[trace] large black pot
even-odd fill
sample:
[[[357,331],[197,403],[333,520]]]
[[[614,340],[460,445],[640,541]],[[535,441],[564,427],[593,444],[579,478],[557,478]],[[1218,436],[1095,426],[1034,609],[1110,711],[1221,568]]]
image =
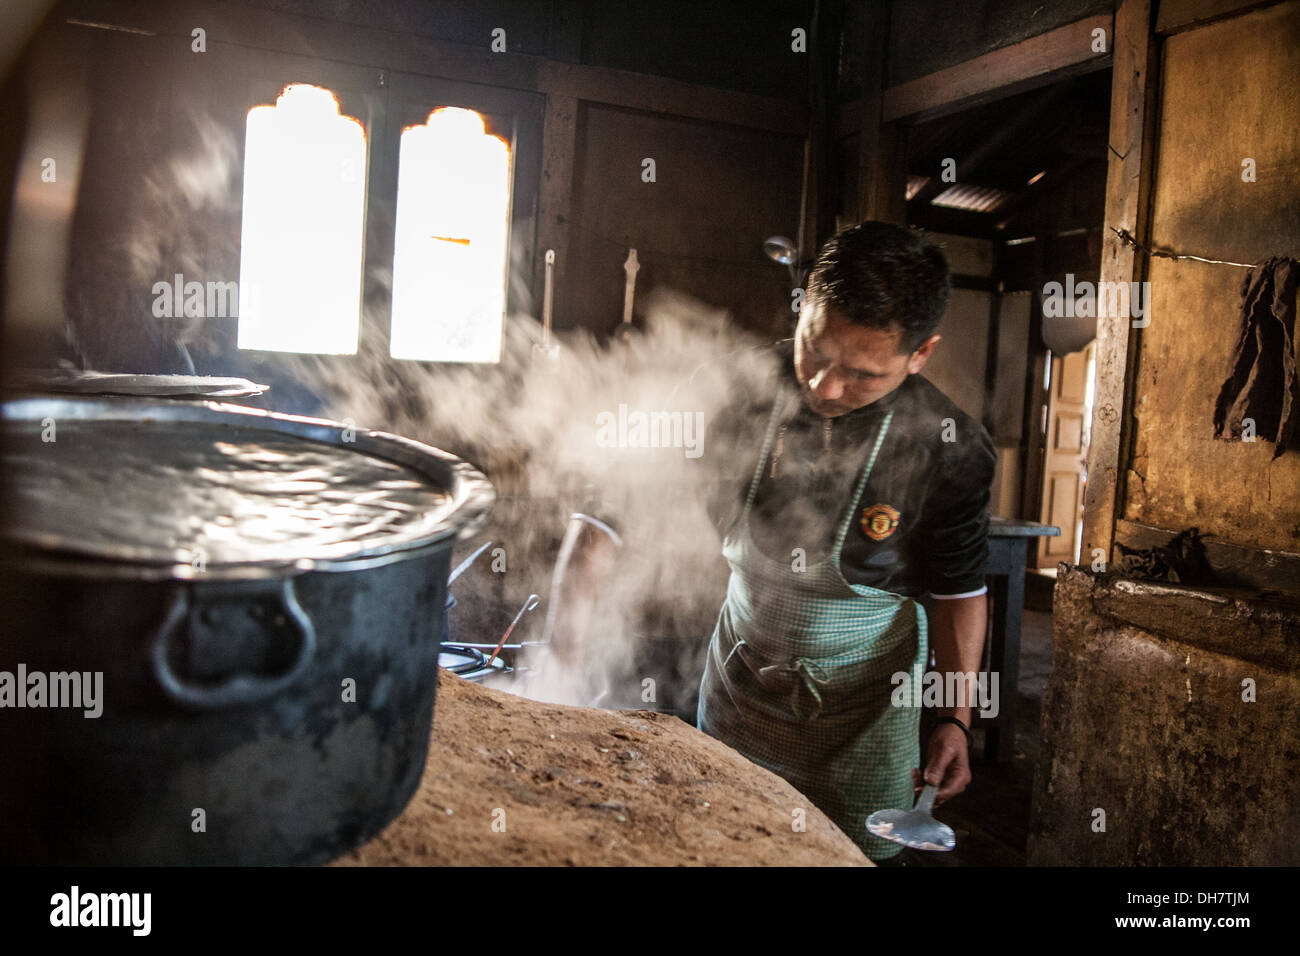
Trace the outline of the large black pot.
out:
[[[472,534],[486,519],[494,495],[482,475],[454,457],[411,441],[334,424],[206,403],[162,404],[125,400],[32,398],[4,405],[6,453],[43,420],[136,422],[183,421],[189,427],[245,434],[249,426],[318,443],[347,442],[349,450],[414,469],[451,497],[439,515],[414,516],[410,531],[320,555],[193,564],[154,562],[138,548],[115,558],[57,535],[32,535],[33,521],[11,513],[0,596],[7,620],[0,646],[0,671],[102,673],[102,715],[87,718],[82,707],[0,709],[0,839],[5,862],[88,864],[271,864],[324,862],[365,841],[401,812],[419,782],[427,754],[451,549],[456,538]]]

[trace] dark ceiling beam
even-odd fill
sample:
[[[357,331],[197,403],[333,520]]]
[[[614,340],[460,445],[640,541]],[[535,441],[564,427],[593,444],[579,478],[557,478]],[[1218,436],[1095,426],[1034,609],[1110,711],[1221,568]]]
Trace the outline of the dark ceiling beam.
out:
[[[884,90],[882,96],[882,122],[905,120],[919,122],[1050,84],[1066,77],[1083,74],[1111,67],[1113,43],[1113,15],[1098,14],[1004,47],[954,66]],[[838,135],[848,135],[858,128],[857,120],[863,110],[860,100],[842,106],[836,126]],[[1106,54],[1091,52],[1093,29],[1103,29],[1109,41]]]
[[[1157,34],[1168,35],[1203,26],[1214,21],[1236,16],[1246,12],[1276,4],[1282,0],[1209,0],[1161,0],[1157,8],[1155,30]]]
[[[1086,18],[971,59],[955,66],[885,90],[883,95],[885,120],[918,119],[945,114],[1048,84],[1066,76],[1077,75],[1110,66],[1113,18],[1110,13]],[[1107,38],[1107,53],[1092,52],[1092,33],[1098,29],[1104,30]]]

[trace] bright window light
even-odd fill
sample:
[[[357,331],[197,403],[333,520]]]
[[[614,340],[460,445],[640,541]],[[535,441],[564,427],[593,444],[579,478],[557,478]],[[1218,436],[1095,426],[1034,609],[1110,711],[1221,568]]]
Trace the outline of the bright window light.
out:
[[[329,90],[297,83],[286,87],[273,106],[254,107],[247,116],[239,288],[240,306],[237,343],[239,348],[304,353],[353,354],[357,351],[361,295],[364,223],[366,142],[364,129],[357,120],[340,114],[338,101]]]
[[[482,117],[472,110],[443,107],[432,112],[425,124],[404,129],[400,142],[391,328],[391,355],[396,358],[452,362],[497,362],[500,357],[505,301],[509,212],[510,152],[506,141],[487,132]]]

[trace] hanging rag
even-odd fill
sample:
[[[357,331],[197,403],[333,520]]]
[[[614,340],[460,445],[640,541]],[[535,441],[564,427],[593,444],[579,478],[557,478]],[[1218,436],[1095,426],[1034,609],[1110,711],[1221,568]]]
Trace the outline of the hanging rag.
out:
[[[1244,419],[1253,419],[1253,436],[1276,443],[1272,458],[1280,457],[1296,438],[1297,419],[1300,415],[1300,382],[1297,377],[1294,336],[1296,320],[1296,294],[1300,273],[1300,262],[1289,257],[1272,257],[1251,268],[1242,284],[1241,333],[1231,361],[1229,374],[1221,388],[1214,408],[1214,437],[1242,441]]]

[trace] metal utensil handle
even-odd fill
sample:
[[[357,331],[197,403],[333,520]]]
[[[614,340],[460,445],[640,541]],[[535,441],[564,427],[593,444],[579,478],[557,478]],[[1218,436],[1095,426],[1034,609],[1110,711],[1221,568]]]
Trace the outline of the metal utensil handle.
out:
[[[624,266],[626,276],[625,283],[625,294],[622,324],[627,326],[632,324],[634,304],[636,277],[639,270],[639,264],[636,248],[631,248]]]
[[[556,256],[554,249],[548,249],[545,253],[544,287],[542,333],[542,348],[549,348],[553,321],[553,281]]]
[[[493,663],[523,615],[537,606],[539,602],[539,596],[531,593],[517,614],[488,660],[489,665]]]
[[[188,616],[191,602],[186,586],[180,584],[173,590],[170,603],[160,626],[151,642],[151,664],[154,677],[165,693],[175,702],[189,708],[211,710],[250,704],[270,697],[296,682],[306,669],[315,653],[317,640],[312,622],[298,602],[289,578],[278,583],[276,596],[282,611],[299,638],[297,653],[291,666],[281,674],[271,677],[237,675],[211,687],[193,684],[174,672],[168,659],[168,649],[174,636]]]
[[[923,789],[914,807],[914,811],[932,815],[933,804],[937,793],[938,788],[934,785],[926,785]]]
[[[490,540],[483,544],[457,566],[448,577],[447,583],[448,587],[460,577],[487,548],[491,546],[493,542]]]

